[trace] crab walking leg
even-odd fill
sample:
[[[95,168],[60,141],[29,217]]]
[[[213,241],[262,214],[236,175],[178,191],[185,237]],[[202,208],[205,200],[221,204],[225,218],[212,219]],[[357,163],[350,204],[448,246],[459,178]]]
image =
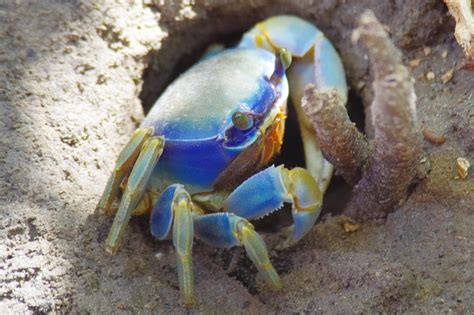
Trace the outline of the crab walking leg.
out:
[[[237,215],[250,219],[254,219],[262,217],[280,208],[284,202],[289,202],[293,204],[292,215],[294,223],[290,229],[290,234],[285,244],[285,247],[290,246],[300,240],[312,228],[320,213],[322,202],[322,194],[317,183],[308,171],[302,168],[296,168],[289,170],[281,166],[271,166],[266,169],[254,175],[245,181],[232,192],[224,202],[224,209]]]
[[[282,289],[281,281],[276,271],[270,261],[265,243],[258,233],[254,229],[253,225],[245,219],[230,213],[215,213],[199,216],[195,216],[194,223],[197,238],[212,246],[223,248],[229,248],[243,245],[249,257],[255,265],[269,287],[274,290]]]
[[[124,231],[130,219],[132,211],[136,208],[144,193],[149,178],[157,162],[163,151],[164,143],[164,139],[160,137],[152,137],[144,142],[139,155],[128,178],[125,190],[122,197],[119,208],[114,219],[112,226],[106,241],[106,251],[112,254],[115,254]]]
[[[295,16],[282,15],[270,18],[258,24],[243,36],[238,47],[259,47],[275,52],[285,47],[293,57],[292,65],[287,71],[290,87],[290,93],[298,116],[305,153],[306,167],[311,175],[317,180],[320,190],[325,192],[333,172],[333,166],[323,157],[313,128],[301,107],[301,99],[304,94],[304,88],[310,83],[315,85],[318,90],[328,90],[335,89],[341,99],[341,103],[345,104],[347,100],[347,86],[342,63],[335,49],[329,41],[320,30],[310,23]]]
[[[194,234],[193,229],[193,221],[190,209],[191,209],[190,197],[189,196],[180,196],[177,201],[177,204],[174,211],[175,215],[175,222],[173,228],[173,243],[176,249],[177,263],[178,275],[180,287],[185,304],[193,304],[193,283],[192,260],[191,253],[192,255],[192,247]]]
[[[268,256],[268,252],[265,244],[263,240],[255,230],[252,224],[246,220],[241,219],[236,225],[236,232],[237,236],[244,246],[248,255],[270,288],[274,290],[278,290],[282,288],[282,285],[279,276],[271,263]]]
[[[178,276],[180,285],[180,289],[183,300],[185,304],[194,304],[194,287],[192,265],[192,250],[194,233],[193,224],[192,203],[191,198],[182,185],[175,184],[168,187],[162,194],[152,211],[150,219],[151,223],[151,232],[154,237],[158,239],[165,239],[172,236],[174,246],[176,250]],[[171,225],[173,228],[171,232]]]
[[[150,138],[153,133],[153,127],[145,127],[137,129],[120,153],[117,159],[115,167],[112,174],[109,179],[103,194],[99,202],[98,207],[104,211],[108,215],[112,214],[111,205],[113,201],[118,195],[120,191],[120,185],[125,177],[128,175],[136,160],[145,141]]]

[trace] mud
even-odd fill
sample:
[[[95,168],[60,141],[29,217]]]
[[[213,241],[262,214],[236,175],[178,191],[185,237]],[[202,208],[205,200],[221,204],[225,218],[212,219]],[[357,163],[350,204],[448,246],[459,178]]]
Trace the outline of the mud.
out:
[[[346,186],[334,185],[328,195],[323,217],[308,237],[289,250],[271,252],[285,285],[283,292],[273,293],[265,288],[245,257],[231,277],[225,273],[231,253],[197,243],[194,252],[195,280],[199,303],[194,312],[218,312],[281,313],[296,312],[339,313],[397,312],[408,313],[474,313],[474,232],[474,178],[471,172],[465,180],[456,179],[455,159],[462,156],[473,162],[474,75],[458,68],[463,53],[453,37],[454,22],[441,1],[310,1],[198,1],[195,5],[174,1],[125,1],[115,4],[109,1],[13,1],[0,3],[0,206],[0,313],[148,313],[187,312],[180,303],[173,248],[169,242],[155,242],[148,233],[146,219],[134,219],[127,231],[121,250],[116,257],[104,254],[103,245],[111,220],[94,211],[118,152],[153,101],[174,76],[193,62],[206,46],[216,40],[232,41],[241,32],[257,21],[275,13],[294,13],[311,20],[325,32],[341,54],[352,90],[352,105],[356,107],[358,98],[366,107],[372,99],[371,76],[363,50],[349,41],[357,16],[369,7],[387,27],[394,42],[402,50],[406,64],[412,64],[419,118],[421,126],[447,139],[442,145],[424,142],[426,154],[423,166],[429,173],[412,191],[407,201],[385,220],[362,222],[359,230],[348,234],[341,226],[348,218],[335,215],[348,197]],[[271,246],[275,246],[279,236],[263,224],[264,235]],[[453,69],[453,77],[446,82],[443,75]],[[366,133],[371,136],[371,125],[366,122]]]

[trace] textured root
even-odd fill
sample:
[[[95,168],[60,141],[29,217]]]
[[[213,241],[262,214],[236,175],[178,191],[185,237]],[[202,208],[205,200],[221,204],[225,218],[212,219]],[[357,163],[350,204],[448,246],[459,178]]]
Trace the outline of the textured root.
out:
[[[474,13],[473,8],[474,2],[471,3],[470,0],[444,0],[448,8],[451,15],[456,21],[455,33],[454,34],[458,43],[462,46],[465,53],[465,55],[462,68],[470,71],[474,71]]]
[[[355,31],[353,39],[362,43],[367,51],[375,78],[373,83],[374,99],[371,105],[371,116],[374,133],[374,140],[369,144],[350,121],[347,114],[333,93],[318,92],[312,87],[307,88],[304,100],[306,113],[310,116],[320,141],[323,153],[348,183],[354,185],[354,196],[348,207],[349,215],[370,218],[383,217],[406,199],[409,189],[417,174],[417,167],[422,151],[421,131],[417,121],[413,81],[407,69],[403,66],[401,53],[392,43],[383,27],[377,20],[371,11],[367,11],[360,17],[359,26]]]
[[[417,121],[413,81],[407,69],[402,63],[401,52],[393,45],[383,27],[371,12],[367,11],[360,18],[359,27],[355,32],[354,38],[359,40],[366,48],[375,76],[373,84],[374,94],[374,99],[371,105],[372,124],[374,129],[374,143],[363,178],[354,189],[354,198],[351,202],[353,209],[364,216],[372,217],[383,216],[406,198],[408,189],[416,175],[416,167],[422,152],[422,141],[421,131]]]
[[[302,101],[302,106],[307,116],[310,118],[317,133],[321,149],[325,158],[333,164],[336,170],[336,174],[343,176],[347,183],[354,185],[361,179],[361,171],[367,159],[367,153],[368,147],[364,135],[358,131],[353,122],[351,122],[344,106],[341,102],[336,91],[318,91],[314,85],[308,85],[305,90],[305,94]]]

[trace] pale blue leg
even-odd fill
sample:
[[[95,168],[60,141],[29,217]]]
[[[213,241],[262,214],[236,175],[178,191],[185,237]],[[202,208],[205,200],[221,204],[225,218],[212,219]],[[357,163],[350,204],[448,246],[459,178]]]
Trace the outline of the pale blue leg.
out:
[[[174,246],[176,250],[177,267],[181,293],[184,303],[189,305],[194,303],[194,286],[192,266],[192,250],[194,234],[194,230],[191,198],[182,185],[171,185],[164,191],[151,212],[151,232],[154,237],[161,240],[172,236]]]
[[[264,241],[254,229],[253,225],[245,219],[230,213],[215,213],[205,215],[195,216],[194,225],[197,238],[212,246],[223,248],[228,248],[243,245],[249,257],[255,265],[267,284],[272,289],[279,290],[282,286],[279,276],[269,260],[268,252]]]
[[[151,137],[154,131],[152,127],[144,127],[136,130],[128,142],[119,154],[113,171],[108,181],[103,194],[99,202],[98,207],[107,214],[109,215],[113,213],[113,209],[111,207],[113,200],[119,196],[121,183],[129,174],[133,166],[139,155],[145,141]]]
[[[296,168],[289,170],[281,166],[276,167],[272,166],[254,175],[245,181],[234,190],[224,202],[224,209],[227,211],[248,219],[253,219],[260,218],[280,208],[284,202],[291,202],[293,207],[292,214],[294,223],[291,228],[291,232],[285,245],[289,246],[300,240],[304,235],[308,233],[313,226],[320,213],[322,202],[322,195],[318,185],[308,171],[302,168]]]
[[[106,241],[106,249],[110,254],[115,254],[125,229],[130,219],[132,211],[136,208],[145,193],[145,189],[151,174],[157,162],[163,151],[164,145],[164,139],[160,137],[152,137],[144,141],[140,149],[136,149],[139,153],[138,157],[133,165],[133,167],[126,183],[126,187],[121,199],[119,208],[116,214],[111,228]],[[113,187],[110,191],[114,191],[116,185],[120,185],[119,181],[121,177],[119,176],[115,177],[115,172],[111,177],[114,182],[106,187]],[[109,188],[107,188],[102,200],[110,199],[113,194],[109,194]],[[126,154],[131,149],[128,144],[120,156],[125,152]],[[111,201],[105,201],[104,204],[106,204]]]

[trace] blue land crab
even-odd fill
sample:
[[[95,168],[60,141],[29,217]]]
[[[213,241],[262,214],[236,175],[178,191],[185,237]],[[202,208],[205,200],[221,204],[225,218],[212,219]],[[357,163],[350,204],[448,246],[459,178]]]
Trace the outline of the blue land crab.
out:
[[[244,35],[237,47],[228,49],[212,49],[196,64],[175,80],[158,99],[145,119],[120,154],[98,207],[113,215],[112,202],[121,195],[120,204],[106,242],[107,252],[115,253],[131,215],[150,213],[151,233],[157,239],[172,239],[176,250],[178,275],[182,297],[186,304],[192,304],[194,297],[191,251],[194,237],[215,247],[229,248],[242,245],[270,288],[277,289],[283,285],[270,261],[265,244],[249,220],[259,218],[279,209],[285,201],[292,204],[293,225],[287,239],[287,246],[297,242],[311,229],[319,215],[323,196],[332,175],[333,167],[322,156],[312,128],[300,106],[304,88],[309,82],[321,90],[335,89],[344,104],[347,98],[347,89],[342,63],[333,46],[314,25],[295,16],[276,16],[259,23]],[[287,98],[291,94],[299,120],[307,167],[288,169],[281,165],[265,167],[280,150],[283,138]]]

